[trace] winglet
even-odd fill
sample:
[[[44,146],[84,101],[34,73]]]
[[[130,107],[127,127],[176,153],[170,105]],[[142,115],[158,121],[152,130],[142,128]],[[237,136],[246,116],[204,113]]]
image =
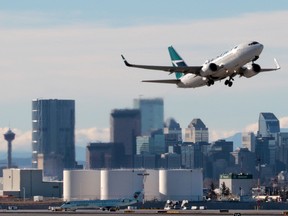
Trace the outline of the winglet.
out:
[[[274,60],[276,66],[276,70],[280,69],[281,68],[277,60],[276,59],[275,57]]]
[[[132,65],[128,63],[128,62],[122,54],[121,56],[126,66],[130,67]]]

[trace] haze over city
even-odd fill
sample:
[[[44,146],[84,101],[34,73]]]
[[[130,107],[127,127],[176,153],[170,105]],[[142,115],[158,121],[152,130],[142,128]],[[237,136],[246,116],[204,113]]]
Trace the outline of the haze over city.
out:
[[[0,131],[3,135],[10,126],[17,135],[13,144],[13,151],[31,152],[31,100],[38,98],[71,99],[76,100],[76,145],[85,146],[90,140],[109,141],[109,117],[112,109],[131,108],[133,98],[149,98],[160,97],[164,99],[165,119],[172,117],[185,129],[193,118],[201,118],[209,129],[210,141],[230,136],[242,131],[256,131],[259,112],[272,112],[279,118],[281,128],[288,128],[288,113],[285,104],[287,97],[287,48],[288,2],[283,0],[275,2],[269,1],[182,1],[178,3],[168,0],[138,2],[126,0],[120,1],[87,1],[83,2],[70,0],[56,1],[1,1],[0,20],[0,39],[1,43],[0,60],[1,77],[0,84],[2,90],[0,120]],[[227,88],[222,81],[209,88],[205,87],[194,89],[178,89],[173,85],[165,85],[141,83],[142,79],[166,79],[175,77],[162,72],[138,70],[125,67],[120,55],[124,54],[131,62],[142,64],[171,65],[167,47],[173,45],[189,65],[200,65],[207,59],[211,59],[232,48],[239,43],[256,39],[264,45],[264,49],[257,63],[264,67],[273,67],[273,58],[276,57],[282,68],[278,71],[262,74],[249,79],[237,77],[232,88]],[[6,151],[5,141],[2,135],[0,141],[2,152]],[[1,159],[5,157],[1,152]]]

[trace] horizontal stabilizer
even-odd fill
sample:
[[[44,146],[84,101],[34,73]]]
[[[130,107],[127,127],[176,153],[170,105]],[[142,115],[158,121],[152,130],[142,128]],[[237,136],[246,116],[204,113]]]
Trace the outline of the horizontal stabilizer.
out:
[[[170,79],[168,80],[144,80],[141,82],[148,82],[155,83],[159,83],[174,84],[179,84],[177,83],[182,82],[178,79]]]

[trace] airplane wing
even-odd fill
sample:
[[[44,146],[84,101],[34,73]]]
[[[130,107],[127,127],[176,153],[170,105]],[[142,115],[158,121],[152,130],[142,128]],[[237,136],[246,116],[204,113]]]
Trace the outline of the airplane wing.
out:
[[[158,83],[173,84],[179,84],[177,83],[182,82],[178,79],[171,79],[167,80],[142,80],[142,82],[145,82]]]
[[[278,70],[281,68],[279,64],[276,59],[277,58],[274,58],[274,62],[276,67],[274,68],[263,68],[262,70],[262,67],[260,72],[264,72]]]
[[[170,66],[162,66],[144,65],[137,65],[128,63],[128,61],[123,57],[125,56],[121,55],[124,62],[126,66],[131,67],[146,69],[155,70],[160,70],[165,71],[170,73],[179,72],[183,73],[185,74],[190,73],[198,75],[200,72],[202,68],[202,66],[182,66],[178,67]]]
[[[252,67],[245,67],[245,66],[238,68],[240,69],[236,72],[241,76],[244,76],[248,78],[249,78],[261,72],[266,72],[278,70],[281,68],[276,59],[274,57],[275,68],[261,68],[259,65],[255,64],[254,65],[255,68],[253,68],[253,64],[252,63]]]

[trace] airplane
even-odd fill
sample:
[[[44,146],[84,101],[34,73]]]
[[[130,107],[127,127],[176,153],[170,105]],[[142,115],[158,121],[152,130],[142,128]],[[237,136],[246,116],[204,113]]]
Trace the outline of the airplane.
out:
[[[238,75],[242,77],[250,78],[262,72],[279,70],[280,66],[274,57],[274,61],[276,66],[275,68],[263,68],[258,64],[254,63],[259,57],[264,47],[263,45],[256,41],[249,41],[251,42],[242,43],[236,46],[232,49],[211,60],[207,60],[202,66],[188,66],[172,46],[168,47],[168,49],[173,66],[162,66],[144,65],[130,64],[122,54],[121,56],[126,66],[131,67],[154,70],[160,70],[168,72],[170,74],[175,73],[177,79],[159,80],[144,80],[141,82],[176,84],[180,88],[195,88],[203,86],[211,86],[217,81],[226,79],[224,84],[230,87],[233,85],[234,77]]]
[[[93,209],[102,209],[103,211],[107,210],[110,211],[114,210],[119,210],[120,208],[121,207],[131,205],[140,202],[143,197],[143,192],[135,192],[133,198],[116,199],[104,200],[85,200],[69,201],[60,206],[61,209],[65,211],[75,211],[78,209],[88,209],[86,208]]]

